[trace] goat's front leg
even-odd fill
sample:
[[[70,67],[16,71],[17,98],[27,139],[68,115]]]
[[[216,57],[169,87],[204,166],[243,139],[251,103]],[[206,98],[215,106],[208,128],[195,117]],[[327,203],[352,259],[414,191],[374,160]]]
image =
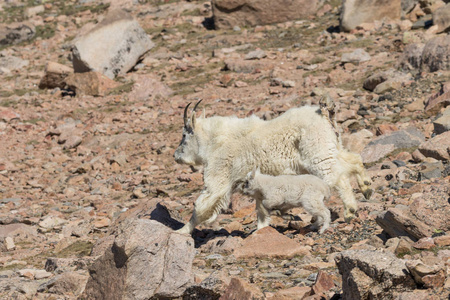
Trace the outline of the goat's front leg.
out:
[[[258,219],[257,224],[257,228],[258,230],[262,228],[266,227],[270,225],[270,215],[269,211],[265,208],[262,202],[262,200],[256,200],[256,204],[257,216]]]
[[[189,222],[185,224],[185,226],[176,231],[183,234],[191,234],[197,225],[201,224],[205,222],[210,223],[214,221],[217,217],[221,210],[227,203],[229,197],[226,197],[226,194],[218,193],[211,193],[205,188],[195,202],[194,210]]]

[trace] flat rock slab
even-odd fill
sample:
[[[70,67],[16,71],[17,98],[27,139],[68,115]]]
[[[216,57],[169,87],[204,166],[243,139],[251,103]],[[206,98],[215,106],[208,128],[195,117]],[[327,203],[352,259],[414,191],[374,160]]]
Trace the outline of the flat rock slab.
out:
[[[412,215],[408,209],[391,208],[377,216],[376,221],[378,225],[382,228],[392,237],[408,236],[413,240],[417,240],[424,237],[432,235],[432,228],[427,225]]]
[[[427,157],[431,157],[440,160],[450,160],[450,132],[447,131],[441,134],[440,134],[429,140],[421,144],[418,149],[423,155]]]
[[[298,243],[280,233],[272,227],[269,226],[256,231],[242,242],[242,247],[235,250],[234,254],[236,258],[240,259],[244,258],[257,257],[286,258],[290,258],[299,255],[306,255],[310,253],[309,247],[302,246]]]
[[[212,0],[214,24],[217,29],[229,29],[235,26],[252,26],[279,23],[308,17],[314,14],[317,10],[320,2],[316,0],[300,0],[282,1],[260,0]]]
[[[174,232],[169,228],[156,221],[141,219],[130,219],[119,225],[112,247],[107,248],[105,252],[90,268],[90,277],[85,290],[84,297],[88,299],[149,299],[153,297],[160,298],[172,298],[182,296],[187,287],[191,286],[192,274],[192,264],[195,254],[194,242],[191,237]]]
[[[133,68],[139,59],[154,46],[154,44],[137,22],[131,15],[121,9],[110,11],[105,17],[104,20],[87,33],[77,39],[72,50],[73,54],[73,65],[75,72],[81,72],[96,71],[104,74],[112,79],[117,75],[128,71]]]
[[[403,292],[415,288],[416,285],[412,277],[409,273],[403,260],[398,259],[393,253],[374,250],[348,250],[340,253],[335,258],[339,271],[342,275],[342,281],[343,299],[389,299],[393,292]]]
[[[401,0],[381,0],[377,1],[365,0],[344,0],[341,11],[340,20],[340,26],[342,31],[349,31],[356,28],[359,25],[363,23],[370,23],[374,21],[384,19],[399,20],[401,17]]]

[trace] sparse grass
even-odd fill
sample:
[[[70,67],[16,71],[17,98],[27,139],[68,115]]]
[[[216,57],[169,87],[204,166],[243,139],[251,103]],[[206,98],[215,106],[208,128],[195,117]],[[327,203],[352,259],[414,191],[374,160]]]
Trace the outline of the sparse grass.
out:
[[[109,91],[108,95],[119,95],[124,93],[128,93],[132,91],[133,87],[135,82],[134,81],[130,81],[132,82],[125,83],[115,88],[110,91]]]
[[[22,121],[25,123],[36,124],[39,122],[45,122],[46,120],[42,118],[33,118],[35,119],[26,120]]]
[[[76,242],[72,244],[60,251],[60,252],[56,253],[56,257],[62,258],[75,257],[79,257],[88,256],[93,248],[93,244],[91,242],[83,241],[76,241]]]
[[[43,39],[47,39],[51,38],[55,35],[55,31],[56,25],[55,23],[46,23],[48,24],[36,26],[36,34],[34,38],[33,39],[39,38],[39,37]]]

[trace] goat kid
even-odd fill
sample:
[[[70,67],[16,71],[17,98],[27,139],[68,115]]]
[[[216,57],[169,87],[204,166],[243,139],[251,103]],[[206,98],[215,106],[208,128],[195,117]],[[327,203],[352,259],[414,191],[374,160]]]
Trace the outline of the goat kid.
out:
[[[303,207],[316,220],[312,225],[312,229],[320,229],[318,233],[322,233],[329,227],[331,220],[331,215],[329,209],[324,205],[324,201],[330,198],[330,189],[326,183],[315,175],[286,175],[274,176],[261,174],[259,170],[254,170],[248,173],[242,186],[242,192],[253,197],[256,201],[258,220],[258,230],[270,225],[270,211],[277,210],[284,214],[290,209],[296,207]]]
[[[328,116],[324,115],[319,106],[306,106],[290,109],[280,116],[269,121],[262,120],[255,116],[241,119],[234,116],[224,117],[216,116],[207,118],[203,117],[196,119],[195,113],[200,101],[195,106],[189,119],[188,114],[189,103],[184,109],[184,125],[182,139],[174,154],[175,162],[191,165],[203,165],[205,187],[195,203],[193,214],[190,220],[179,232],[191,233],[198,224],[214,221],[221,210],[228,207],[231,195],[243,181],[248,173],[256,167],[260,167],[262,173],[276,176],[283,175],[312,174],[322,179],[331,187],[337,189],[344,204],[344,216],[347,221],[353,218],[357,209],[357,204],[350,181],[351,176],[355,176],[365,197],[369,199],[371,194],[370,181],[365,172],[360,156],[344,149]]]

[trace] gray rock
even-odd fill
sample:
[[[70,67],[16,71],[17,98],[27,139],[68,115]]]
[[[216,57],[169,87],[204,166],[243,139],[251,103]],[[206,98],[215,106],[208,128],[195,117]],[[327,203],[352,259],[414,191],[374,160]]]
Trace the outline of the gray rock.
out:
[[[383,212],[376,217],[376,221],[378,225],[382,228],[392,237],[397,237],[406,236],[410,238],[414,241],[416,241],[421,238],[432,235],[432,228],[412,215],[408,209],[391,208],[388,210]]]
[[[389,252],[384,252],[376,250],[348,250],[340,253],[335,258],[339,271],[342,275],[343,288],[343,299],[391,299],[394,292],[401,292],[410,290],[416,287],[415,283],[408,271],[403,260],[398,259],[396,256]]]
[[[266,57],[267,56],[264,50],[260,49],[257,49],[257,50],[252,51],[247,54],[246,54],[245,58],[246,60],[261,59]]]
[[[82,272],[66,272],[59,275],[40,285],[38,289],[39,292],[46,292],[54,294],[63,295],[67,295],[68,292],[77,297],[81,294],[84,289],[86,284],[89,277],[86,271]]]
[[[252,26],[279,23],[302,18],[307,18],[316,12],[321,1],[315,0],[303,0],[281,1],[259,0],[213,0],[212,3],[214,23],[216,29],[230,29],[236,26]]]
[[[402,6],[402,0],[381,0],[377,1],[363,0],[344,0],[342,6],[340,18],[340,26],[342,31],[349,31],[356,28],[359,25],[363,23],[372,23],[373,21],[385,19],[399,20],[401,18]]]
[[[442,35],[444,36],[439,36],[428,41],[425,45],[422,55],[422,60],[421,67],[422,71],[430,72],[434,72],[440,70],[450,70],[450,35]]]
[[[368,61],[371,59],[371,56],[364,50],[360,48],[356,49],[353,52],[349,53],[344,53],[341,58],[341,62],[358,62],[356,63]]]
[[[4,25],[0,25],[0,46],[7,46],[20,43],[22,42],[31,40],[35,36],[36,32],[35,28],[32,24],[26,23],[14,23],[12,24]]]
[[[399,67],[404,70],[408,70],[419,69],[421,68],[422,60],[422,55],[425,44],[411,44],[406,46],[403,53],[400,58],[399,61]]]
[[[113,10],[107,14],[103,21],[87,33],[77,39],[72,50],[73,54],[73,65],[75,72],[81,72],[96,71],[104,74],[110,78],[114,78],[118,74],[126,72],[133,68],[138,60],[148,51],[154,46],[154,44],[132,16],[123,10]]]
[[[1,57],[0,58],[0,68],[5,68],[11,71],[16,70],[18,70],[29,65],[29,61],[28,60],[24,60],[20,58],[12,56],[3,56]]]
[[[433,14],[433,24],[438,26],[438,33],[450,30],[450,3],[447,3],[446,5],[437,9]]]
[[[440,134],[450,130],[450,114],[444,114],[443,116],[437,119],[433,122],[434,128],[434,130],[433,130],[436,134]]]
[[[421,164],[419,174],[419,179],[422,180],[430,179],[435,178],[440,178],[444,169],[442,162],[439,161],[434,163],[430,163],[426,162]]]
[[[90,267],[90,277],[83,296],[90,299],[135,299],[166,298],[180,297],[191,284],[191,269],[195,252],[193,238],[175,232],[158,222],[152,220],[130,219],[119,225],[112,247],[107,248],[106,252]]]

